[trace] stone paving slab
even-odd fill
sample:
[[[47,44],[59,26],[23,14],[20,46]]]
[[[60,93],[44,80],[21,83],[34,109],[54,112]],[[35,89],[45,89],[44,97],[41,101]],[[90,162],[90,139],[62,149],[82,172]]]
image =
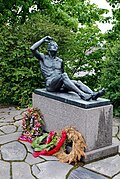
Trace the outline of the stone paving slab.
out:
[[[18,138],[21,134],[21,132],[17,132],[15,133],[9,134],[0,136],[0,144],[4,144],[10,142],[11,142],[18,139]]]
[[[118,132],[117,136],[120,141],[120,130],[119,128],[119,134]]]
[[[22,119],[22,115],[20,113],[18,116],[17,114],[14,118],[15,121],[18,121]]]
[[[116,144],[120,145],[120,141],[117,137],[113,137],[112,140],[113,143]]]
[[[119,150],[118,151],[120,154],[120,141],[117,137],[113,137],[112,140],[113,144],[115,144],[119,145]]]
[[[112,135],[112,136],[116,136],[118,134],[119,130],[118,126],[113,126]]]
[[[33,165],[32,169],[33,173],[37,178],[42,179],[42,178],[45,179],[66,179],[66,176],[71,168],[74,166],[70,165],[66,164],[68,163],[62,163],[58,161],[46,161],[46,162],[35,165]]]
[[[0,131],[1,129],[5,134],[14,133],[16,131],[16,127],[13,125],[8,125],[0,127]]]
[[[15,123],[13,122],[7,122],[9,123],[5,122],[3,122],[1,123],[0,121],[0,127],[8,125],[13,125]]]
[[[113,119],[113,126],[120,126],[120,119]]]
[[[81,167],[78,167],[78,168],[72,171],[69,176],[68,179],[108,179],[108,177],[105,177],[101,175],[94,172],[93,172]]]
[[[19,126],[23,127],[22,126],[21,123],[22,125],[22,120],[20,120],[15,122],[14,121],[14,125],[18,127],[21,127]]]
[[[1,148],[0,150],[0,161],[1,159]]]
[[[17,121],[13,124],[17,127],[17,131],[20,132],[22,131],[22,124],[21,126],[22,122],[21,120]]]
[[[1,115],[0,113],[0,121],[4,119],[6,119],[10,117],[11,118],[15,117],[13,116],[15,115],[11,115],[7,113],[4,114],[3,112]]]
[[[2,118],[0,119],[0,123],[6,123],[4,122],[9,123],[14,123],[14,118],[13,120],[14,115],[12,116],[7,116],[6,118]]]
[[[4,134],[1,130],[0,133],[0,135],[3,135]]]
[[[4,160],[9,161],[14,161],[16,160],[19,161],[17,160],[21,161],[25,159],[26,155],[26,150],[23,144],[18,143],[20,142],[15,141],[10,143],[9,143],[2,146],[1,147],[1,153]]]
[[[28,164],[24,162],[13,162],[12,165],[12,179],[34,179],[36,178],[32,175],[31,170],[29,164]]]
[[[30,143],[22,141],[19,142],[23,144],[26,146],[27,150],[29,153],[33,153],[33,150]]]
[[[3,108],[0,108],[0,113],[7,113],[11,111],[16,111],[16,108],[14,107],[7,107]]]
[[[26,158],[25,161],[27,163],[30,165],[36,164],[39,163],[46,161],[45,160],[40,158],[40,157],[35,158],[31,155],[33,154],[28,153]]]
[[[114,177],[112,178],[115,179],[120,179],[120,173]]]
[[[84,166],[84,167],[93,171],[98,172],[109,177],[113,177],[116,173],[120,172],[120,156],[118,155],[111,157],[101,160],[100,160],[96,162],[91,163]]]
[[[1,161],[0,159],[0,178],[3,179],[10,179],[10,163],[9,162]]]

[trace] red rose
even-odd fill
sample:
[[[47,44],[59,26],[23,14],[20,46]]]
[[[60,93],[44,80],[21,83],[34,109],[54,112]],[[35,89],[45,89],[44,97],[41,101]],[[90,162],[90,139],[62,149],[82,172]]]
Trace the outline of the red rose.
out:
[[[24,123],[26,122],[22,121],[22,125],[26,124]]]
[[[38,123],[34,126],[37,127],[41,127],[41,124]]]
[[[36,112],[35,114],[34,112],[34,116],[37,116]]]
[[[31,112],[31,108],[28,108],[28,112],[30,113]]]

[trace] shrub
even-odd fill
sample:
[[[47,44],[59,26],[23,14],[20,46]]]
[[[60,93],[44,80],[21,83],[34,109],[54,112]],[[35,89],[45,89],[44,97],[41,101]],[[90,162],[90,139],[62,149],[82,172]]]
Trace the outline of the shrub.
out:
[[[120,118],[120,54],[119,56],[120,52],[120,41],[116,41],[116,42],[113,47],[109,48],[107,55],[106,64],[104,69],[103,70],[102,83],[101,81],[102,85],[106,88],[106,97],[110,99],[113,104],[114,108],[114,114],[115,116],[119,116]]]
[[[30,50],[30,46],[37,41],[43,37],[47,35],[50,35],[59,41],[60,44],[65,43],[63,44],[67,43],[67,39],[71,38],[70,32],[64,27],[56,25],[50,22],[44,19],[46,18],[38,14],[36,16],[32,16],[24,25],[16,25],[16,29],[10,29],[10,28],[6,26],[2,26],[1,28],[0,39],[1,47],[0,52],[2,59],[1,57],[0,68],[1,66],[0,74],[1,78],[0,79],[0,103],[4,103],[17,104],[22,106],[26,106],[31,100],[32,96],[32,92],[33,92],[35,88],[40,88],[44,87],[44,81],[39,69],[39,63],[37,59],[32,56],[32,52]],[[62,45],[60,45],[60,50],[63,54],[63,50],[65,52]],[[45,49],[43,47],[43,52],[45,52]],[[61,41],[62,38],[62,43]]]

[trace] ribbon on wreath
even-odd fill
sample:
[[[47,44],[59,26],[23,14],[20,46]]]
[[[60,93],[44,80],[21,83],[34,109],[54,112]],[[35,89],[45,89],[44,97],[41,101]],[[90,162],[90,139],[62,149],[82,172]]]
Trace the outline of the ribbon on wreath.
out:
[[[53,149],[49,150],[36,151],[32,154],[35,158],[41,155],[49,156],[54,154],[54,153],[58,152],[61,147],[64,143],[66,139],[67,135],[66,131],[62,131],[62,135],[59,141],[55,147]],[[46,145],[48,145],[47,143]]]

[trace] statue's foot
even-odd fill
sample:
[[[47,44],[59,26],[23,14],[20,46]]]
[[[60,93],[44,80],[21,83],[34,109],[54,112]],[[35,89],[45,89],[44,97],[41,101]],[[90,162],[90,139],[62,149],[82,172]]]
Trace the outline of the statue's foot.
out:
[[[90,94],[86,94],[83,96],[84,95],[80,95],[81,99],[86,100],[84,101],[89,101],[92,97],[92,95]]]
[[[103,96],[105,93],[105,89],[103,89],[97,92],[94,92],[92,96],[92,100],[97,100],[97,98]]]

